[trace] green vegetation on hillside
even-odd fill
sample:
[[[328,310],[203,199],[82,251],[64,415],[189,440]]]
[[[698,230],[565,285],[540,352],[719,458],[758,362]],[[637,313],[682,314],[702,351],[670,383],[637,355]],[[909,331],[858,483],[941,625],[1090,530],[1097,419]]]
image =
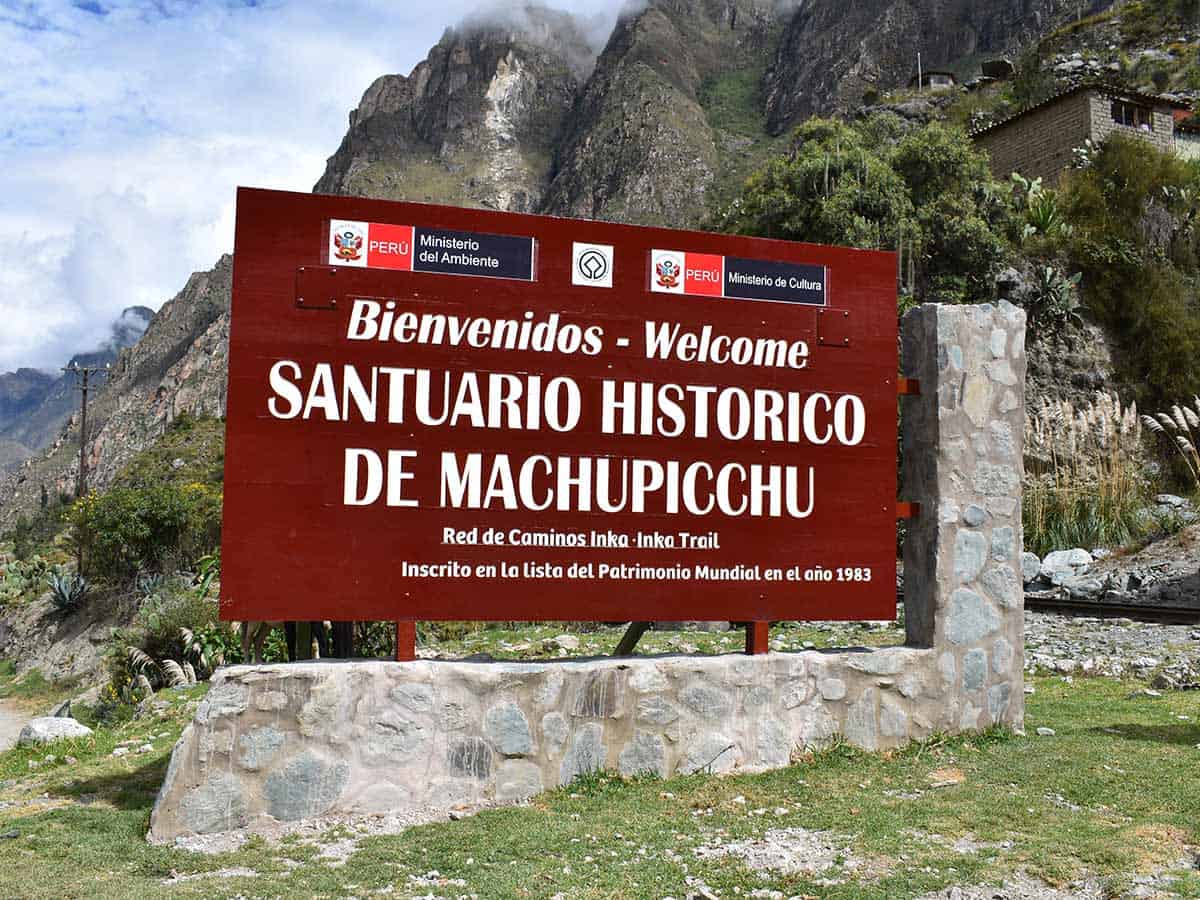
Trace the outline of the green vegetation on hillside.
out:
[[[901,277],[913,272],[908,287],[919,299],[975,303],[993,298],[992,276],[1003,260],[1014,221],[1005,188],[992,180],[985,159],[962,130],[939,123],[909,130],[894,114],[883,113],[853,124],[827,119],[811,119],[796,130],[792,152],[770,161],[747,181],[742,196],[730,206],[721,225],[738,233],[902,252]]]

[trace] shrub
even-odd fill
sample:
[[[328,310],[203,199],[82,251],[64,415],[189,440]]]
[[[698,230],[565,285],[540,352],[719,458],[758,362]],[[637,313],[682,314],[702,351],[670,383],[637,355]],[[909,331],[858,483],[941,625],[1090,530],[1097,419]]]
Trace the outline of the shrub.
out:
[[[207,596],[207,588],[200,589],[184,577],[165,580],[156,592],[143,598],[131,626],[113,631],[106,654],[106,664],[115,695],[136,700],[144,696],[148,684],[150,690],[207,679],[218,666],[241,661],[240,637],[231,623],[220,622],[218,603]]]
[[[852,125],[833,120],[811,119],[797,129],[793,153],[773,160],[753,175],[721,225],[727,230],[770,237],[847,245],[867,249],[903,249],[905,260],[913,263],[915,293],[925,298],[969,302],[992,299],[992,277],[1007,251],[1007,233],[1012,226],[1007,190],[993,181],[985,159],[962,130],[939,123],[905,130],[891,114],[879,114]]]
[[[70,510],[71,535],[85,572],[116,580],[130,580],[140,571],[163,571],[180,559],[193,558],[212,549],[220,540],[221,495],[199,482],[179,488],[168,483],[138,488],[116,488],[102,495],[92,493],[76,502]]]
[[[1082,274],[1081,289],[1086,308],[1116,342],[1118,374],[1143,406],[1164,407],[1180,394],[1200,393],[1200,318],[1192,301],[1200,274],[1197,264],[1195,222],[1200,215],[1196,170],[1171,154],[1164,154],[1136,137],[1113,135],[1090,154],[1088,167],[1067,173],[1057,199],[1072,229],[1062,237],[1062,251]]]

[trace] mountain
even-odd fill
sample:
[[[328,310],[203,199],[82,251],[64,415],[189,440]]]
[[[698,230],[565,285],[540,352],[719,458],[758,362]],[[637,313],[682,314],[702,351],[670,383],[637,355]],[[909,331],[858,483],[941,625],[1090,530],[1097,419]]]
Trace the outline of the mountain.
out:
[[[573,18],[565,14],[531,6],[517,21],[502,23],[480,20],[465,29],[450,29],[410,75],[383,75],[368,88],[357,109],[351,112],[348,132],[313,191],[482,206],[519,211],[538,209],[547,186],[551,157],[574,98],[591,68],[596,53]]]
[[[12,469],[54,440],[78,406],[78,395],[75,390],[76,376],[69,373],[49,373],[23,367],[14,372],[0,374],[0,472]],[[155,313],[148,307],[128,307],[110,327],[110,335],[96,351],[75,354],[66,365],[101,367],[114,363],[122,349],[133,346],[141,337]]]
[[[1113,5],[1113,0],[1079,2],[1060,0],[858,0],[852,2],[800,2],[787,27],[764,85],[768,130],[776,135],[809,115],[847,108],[860,102],[868,89],[887,90],[906,84],[917,72],[917,53],[921,54],[922,69],[958,69],[964,74],[974,74],[981,59],[1027,46],[1066,20],[1088,16]]]
[[[535,4],[481,16],[448,30],[410,74],[385,74],[371,84],[350,116],[347,133],[313,188],[317,192],[402,199],[686,227],[700,225],[734,197],[745,175],[771,155],[788,150],[788,130],[809,115],[856,108],[869,87],[881,91],[904,85],[915,72],[918,50],[926,67],[973,69],[982,55],[1018,49],[1068,20],[1112,3],[1045,0],[646,0],[623,11],[609,34],[597,39],[591,24]],[[119,353],[109,379],[89,409],[88,459],[92,485],[103,487],[132,455],[149,444],[182,412],[223,415],[231,262],[227,255],[210,271],[194,274],[180,293],[162,307],[136,345]],[[42,483],[70,492],[77,473],[78,424],[72,420],[46,451],[29,456],[0,486],[0,528],[37,503]],[[1,382],[0,409],[29,410],[31,392],[47,390],[41,378],[26,371]],[[0,432],[0,454],[24,452],[7,444]]]

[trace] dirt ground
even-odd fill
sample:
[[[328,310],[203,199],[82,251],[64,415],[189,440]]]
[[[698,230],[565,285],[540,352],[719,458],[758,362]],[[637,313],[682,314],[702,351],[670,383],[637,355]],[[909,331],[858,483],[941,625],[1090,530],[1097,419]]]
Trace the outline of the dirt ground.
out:
[[[0,752],[6,750],[15,745],[20,732],[22,728],[28,719],[28,715],[20,710],[12,701],[0,700]]]

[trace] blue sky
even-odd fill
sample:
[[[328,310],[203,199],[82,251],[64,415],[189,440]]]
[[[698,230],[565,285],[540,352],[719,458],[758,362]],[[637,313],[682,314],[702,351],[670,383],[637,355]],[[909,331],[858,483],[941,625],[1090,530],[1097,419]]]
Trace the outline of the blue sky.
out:
[[[239,184],[308,191],[346,130],[347,116],[375,76],[409,72],[446,28],[478,10],[481,4],[467,0],[206,3],[91,0],[23,3],[0,1],[0,171],[0,372],[23,366],[57,368],[73,352],[98,345],[122,308],[139,303],[156,309],[181,288],[190,272],[207,268],[232,246],[234,188]],[[545,5],[613,16],[620,0],[551,0]]]

